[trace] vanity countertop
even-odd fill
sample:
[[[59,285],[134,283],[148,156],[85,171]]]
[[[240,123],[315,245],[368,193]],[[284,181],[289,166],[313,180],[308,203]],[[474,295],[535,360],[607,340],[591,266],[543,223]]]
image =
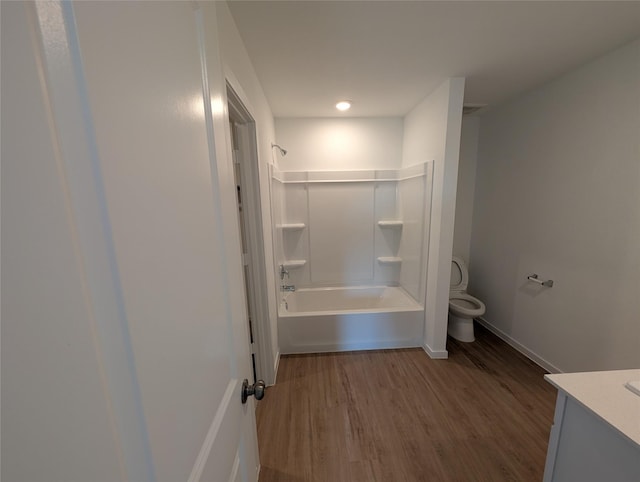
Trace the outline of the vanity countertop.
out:
[[[616,429],[629,440],[640,447],[640,397],[624,385],[628,382],[640,381],[640,369],[628,370],[570,373],[545,375],[545,379],[557,388],[561,390]]]

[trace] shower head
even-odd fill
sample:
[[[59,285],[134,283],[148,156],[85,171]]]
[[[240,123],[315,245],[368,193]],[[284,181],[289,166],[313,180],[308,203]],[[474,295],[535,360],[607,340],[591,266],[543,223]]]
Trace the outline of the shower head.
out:
[[[286,156],[287,152],[287,150],[283,149],[283,148],[276,144],[272,143],[271,145],[273,149],[274,147],[278,149],[283,157]]]

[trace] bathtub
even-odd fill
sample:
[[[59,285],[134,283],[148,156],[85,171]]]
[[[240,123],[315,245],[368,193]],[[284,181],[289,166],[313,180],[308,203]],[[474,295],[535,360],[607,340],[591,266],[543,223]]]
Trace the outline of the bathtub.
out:
[[[281,354],[380,349],[422,346],[424,311],[423,307],[400,287],[350,287],[348,288],[319,288],[301,289],[294,292],[284,294],[278,310],[278,327],[280,350]]]

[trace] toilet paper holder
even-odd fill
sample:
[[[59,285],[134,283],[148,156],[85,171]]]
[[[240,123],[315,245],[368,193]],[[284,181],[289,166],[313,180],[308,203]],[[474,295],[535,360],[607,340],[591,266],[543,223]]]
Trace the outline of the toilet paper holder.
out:
[[[548,287],[553,287],[554,282],[552,281],[554,280],[545,280],[539,279],[538,275],[534,273],[528,276],[527,275],[527,280],[540,284],[543,286]]]

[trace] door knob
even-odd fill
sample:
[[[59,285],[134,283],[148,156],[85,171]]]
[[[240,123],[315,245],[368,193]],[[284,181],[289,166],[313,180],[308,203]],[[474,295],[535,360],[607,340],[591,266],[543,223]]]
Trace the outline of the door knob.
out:
[[[255,384],[249,385],[248,380],[244,379],[242,386],[241,394],[241,398],[242,404],[245,404],[249,396],[255,396],[256,400],[261,400],[264,396],[265,388],[265,384],[263,380],[258,380]]]

